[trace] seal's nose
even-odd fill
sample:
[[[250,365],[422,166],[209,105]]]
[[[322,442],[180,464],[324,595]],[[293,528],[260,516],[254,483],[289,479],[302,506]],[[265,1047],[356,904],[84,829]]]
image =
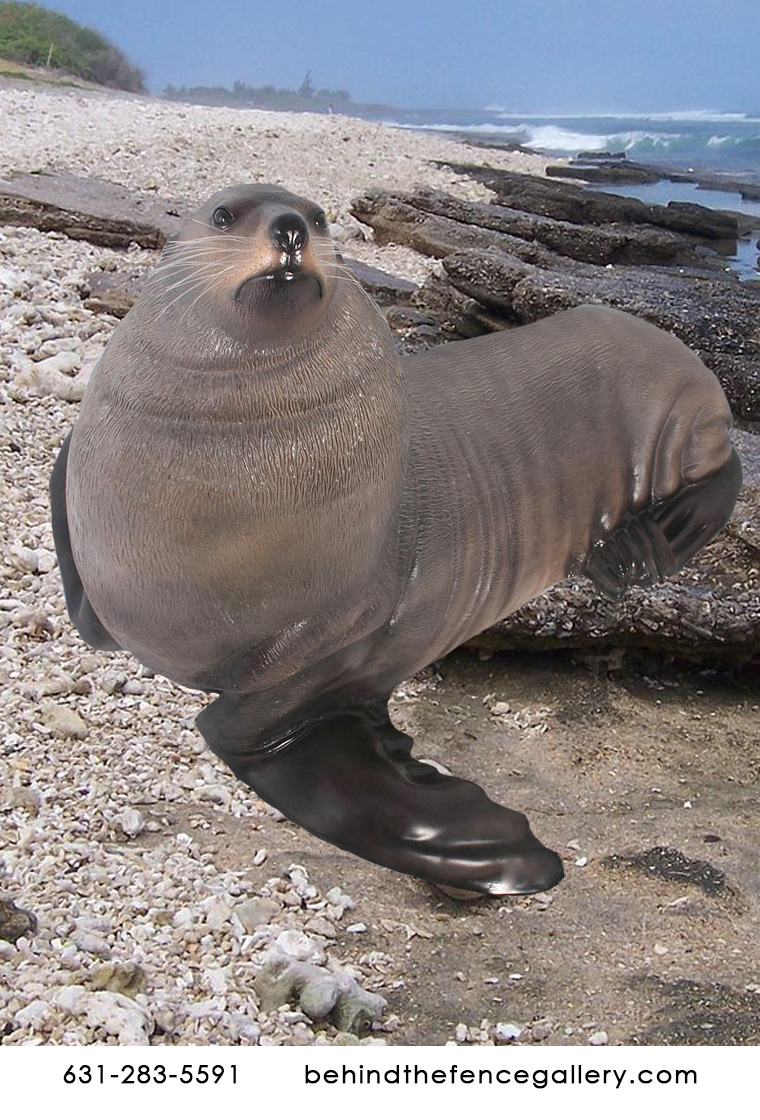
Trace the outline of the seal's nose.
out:
[[[279,215],[271,222],[269,230],[273,242],[277,248],[290,255],[303,250],[308,240],[308,228],[304,219],[296,212],[290,211]]]

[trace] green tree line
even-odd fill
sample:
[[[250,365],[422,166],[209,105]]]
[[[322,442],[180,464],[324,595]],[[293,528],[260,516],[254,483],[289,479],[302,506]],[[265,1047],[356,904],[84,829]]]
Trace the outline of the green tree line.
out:
[[[253,86],[236,80],[231,88],[198,86],[190,87],[169,85],[162,94],[166,99],[187,101],[211,105],[226,105],[288,111],[308,110],[325,112],[331,109],[344,113],[353,105],[348,91],[343,89],[316,89],[312,83],[308,72],[299,89],[295,90],[270,86]]]
[[[100,34],[79,24],[65,16],[35,4],[3,1],[0,5],[0,58],[35,67],[49,67],[102,85],[134,92],[145,92],[143,72],[131,64],[121,51]]]

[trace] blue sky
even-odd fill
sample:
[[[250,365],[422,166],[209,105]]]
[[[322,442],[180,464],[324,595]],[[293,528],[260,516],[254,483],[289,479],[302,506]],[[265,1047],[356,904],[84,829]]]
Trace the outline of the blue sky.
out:
[[[308,69],[316,86],[348,89],[354,99],[413,107],[480,108],[493,103],[518,113],[667,111],[675,109],[760,110],[760,0],[487,0],[380,0],[375,4],[352,0],[60,0],[47,5],[108,35],[145,73],[150,92],[160,93],[166,85],[230,85],[237,79],[254,85],[299,86]]]

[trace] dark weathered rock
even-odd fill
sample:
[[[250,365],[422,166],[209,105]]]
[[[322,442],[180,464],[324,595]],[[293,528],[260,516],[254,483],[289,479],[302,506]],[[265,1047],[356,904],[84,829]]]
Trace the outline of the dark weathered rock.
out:
[[[352,202],[352,212],[359,220],[373,228],[377,242],[406,244],[427,255],[446,256],[457,248],[500,248],[522,259],[547,268],[558,263],[552,254],[597,264],[620,263],[678,263],[692,265],[698,262],[694,239],[660,228],[633,225],[581,226],[572,222],[555,220],[507,207],[465,201],[439,191],[420,189],[409,193],[369,192]],[[541,245],[552,253],[541,252]]]
[[[33,913],[19,907],[10,898],[2,898],[0,902],[0,940],[14,943],[20,938],[35,932],[38,926],[38,920]]]
[[[129,272],[107,271],[94,272],[85,276],[82,296],[85,307],[95,312],[111,314],[118,318],[123,318],[136,300],[147,275],[146,271],[133,270]]]
[[[413,204],[413,195],[393,195],[383,191],[374,191],[363,195],[352,203],[351,211],[357,219],[373,228],[375,240],[380,245],[392,243],[406,245],[425,255],[437,257],[444,257],[460,248],[487,249],[496,246],[532,262],[550,264],[553,258],[541,255],[541,247],[527,243],[518,236],[485,228],[474,222],[470,223],[456,220],[449,214],[429,212]]]
[[[414,282],[398,277],[349,257],[344,257],[344,263],[354,274],[362,286],[378,304],[384,307],[394,305],[404,305],[409,304],[418,287]]]
[[[496,192],[498,204],[557,219],[587,225],[602,225],[616,222],[653,225],[711,240],[730,240],[737,238],[738,226],[735,217],[691,203],[671,203],[666,206],[647,204],[632,198],[586,190],[568,183],[469,164],[446,164],[455,171],[476,179]]]
[[[32,226],[41,230],[63,232],[69,237],[111,247],[126,247],[133,242],[145,248],[160,248],[179,227],[179,209],[175,204],[164,202],[152,195],[139,195],[116,184],[102,180],[40,173],[17,175],[10,180],[0,180],[0,224]]]
[[[567,164],[546,166],[545,173],[551,178],[558,178],[580,180],[592,183],[617,184],[645,184],[658,182],[661,177],[657,170],[623,161],[601,161],[588,166],[574,162]]]

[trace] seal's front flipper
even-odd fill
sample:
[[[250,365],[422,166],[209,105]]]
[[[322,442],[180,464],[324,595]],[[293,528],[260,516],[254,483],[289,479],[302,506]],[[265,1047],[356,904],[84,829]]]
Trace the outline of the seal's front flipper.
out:
[[[411,757],[412,739],[392,726],[383,705],[375,709],[337,713],[312,723],[280,749],[244,756],[226,750],[215,734],[214,704],[199,716],[198,725],[212,748],[244,782],[291,820],[322,839],[380,865],[444,886],[485,895],[531,894],[553,887],[563,876],[562,860],[534,837],[524,815],[494,803],[476,784],[447,775]]]
[[[699,481],[685,486],[670,497],[632,514],[605,540],[594,546],[583,569],[607,598],[620,599],[632,585],[647,587],[676,573],[723,528],[729,519],[742,483],[741,463],[734,449],[721,470]]]
[[[95,613],[84,591],[71,551],[66,502],[66,474],[71,433],[69,433],[63,443],[52,472],[49,487],[51,506],[53,535],[69,616],[83,639],[94,648],[104,650],[117,650],[121,648],[104,627]]]

